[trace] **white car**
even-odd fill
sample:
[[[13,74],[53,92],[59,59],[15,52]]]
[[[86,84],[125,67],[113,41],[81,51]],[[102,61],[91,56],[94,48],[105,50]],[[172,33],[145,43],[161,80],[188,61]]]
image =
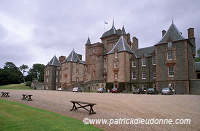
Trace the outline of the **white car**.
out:
[[[82,89],[79,87],[74,87],[72,90],[72,92],[82,92]]]
[[[62,91],[62,88],[59,88],[56,90],[61,91]]]

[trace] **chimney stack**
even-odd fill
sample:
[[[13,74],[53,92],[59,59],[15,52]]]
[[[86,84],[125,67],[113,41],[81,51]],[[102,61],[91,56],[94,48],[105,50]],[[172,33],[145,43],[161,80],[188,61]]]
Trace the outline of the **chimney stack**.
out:
[[[59,57],[59,61],[60,63],[65,62],[63,61],[67,58],[65,56],[61,56]]]
[[[132,40],[133,44],[132,42],[132,48],[134,52],[137,48],[138,50],[138,39],[135,37],[133,37]]]
[[[194,38],[194,28],[189,28],[188,31],[188,39],[193,38]]]
[[[81,54],[77,54],[77,56],[78,56],[81,61],[82,59],[82,55]]]
[[[164,30],[162,30],[162,37],[165,35],[166,31]]]

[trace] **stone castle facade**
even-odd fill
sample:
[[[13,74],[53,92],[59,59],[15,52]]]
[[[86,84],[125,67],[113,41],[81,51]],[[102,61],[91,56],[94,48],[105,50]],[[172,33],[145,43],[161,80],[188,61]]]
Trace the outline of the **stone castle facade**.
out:
[[[59,61],[55,55],[50,62],[46,65],[45,70],[44,83],[46,89],[56,90],[58,88],[62,88],[66,90],[70,90],[75,86],[81,87],[85,90],[95,90],[100,87],[102,87],[111,90],[114,86],[124,92],[131,92],[132,89],[137,88],[149,88],[154,87],[160,90],[167,87],[171,87],[175,89],[176,93],[189,93],[190,85],[190,80],[195,79],[195,65],[194,58],[196,51],[194,32],[194,28],[188,28],[188,38],[184,38],[173,22],[172,23],[167,31],[163,30],[161,40],[153,46],[145,48],[138,48],[138,40],[136,37],[130,38],[130,34],[126,32],[124,27],[121,29],[116,29],[113,22],[111,29],[103,33],[101,37],[101,42],[95,43],[91,43],[89,37],[85,45],[85,61],[82,60],[82,55],[78,54],[73,50],[68,57],[60,56]]]

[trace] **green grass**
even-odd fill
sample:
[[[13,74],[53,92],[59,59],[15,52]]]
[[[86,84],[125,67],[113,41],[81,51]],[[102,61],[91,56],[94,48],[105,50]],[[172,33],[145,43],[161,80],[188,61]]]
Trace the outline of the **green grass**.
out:
[[[24,131],[22,130],[30,131],[99,131],[101,130],[91,125],[85,125],[82,121],[71,118],[66,117],[55,113],[40,109],[28,106],[18,103],[0,99],[0,130],[3,131]]]
[[[2,85],[1,84],[0,89],[21,89],[26,90],[24,89],[31,90],[30,86],[25,86],[25,84],[11,84],[7,85]]]

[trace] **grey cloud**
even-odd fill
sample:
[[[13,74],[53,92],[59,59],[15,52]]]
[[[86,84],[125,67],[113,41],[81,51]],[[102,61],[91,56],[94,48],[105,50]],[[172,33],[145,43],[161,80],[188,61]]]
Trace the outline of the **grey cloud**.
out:
[[[19,65],[29,63],[27,64],[41,63],[45,64],[56,54],[57,56],[62,55],[68,56],[74,47],[76,52],[85,55],[85,46],[88,36],[90,37],[92,43],[99,42],[100,38],[104,31],[104,20],[110,24],[105,25],[106,30],[111,29],[113,18],[115,19],[115,27],[120,29],[124,25],[127,32],[131,33],[131,37],[136,36],[139,40],[139,47],[152,46],[161,39],[161,32],[163,29],[167,30],[171,23],[173,17],[175,24],[185,37],[187,37],[187,29],[191,27],[195,27],[195,34],[198,48],[200,48],[199,41],[200,43],[200,24],[199,26],[200,10],[199,8],[200,2],[199,0],[156,0],[152,1],[146,0],[134,1],[130,0],[126,1],[122,0],[101,0],[103,1],[95,0],[77,0],[73,1],[67,0],[20,0],[22,1],[14,0],[1,0],[0,11],[0,18],[6,17],[11,19],[10,23],[6,24],[0,21],[0,55],[2,59],[0,61],[0,66],[9,60],[18,63]],[[13,23],[22,27],[31,27],[28,35],[30,38],[26,40],[22,39],[22,41],[16,41],[16,39],[20,40],[21,38],[18,39],[20,31],[17,32],[16,29],[12,29],[9,24],[13,24]],[[8,48],[10,49],[6,52],[5,52]]]

